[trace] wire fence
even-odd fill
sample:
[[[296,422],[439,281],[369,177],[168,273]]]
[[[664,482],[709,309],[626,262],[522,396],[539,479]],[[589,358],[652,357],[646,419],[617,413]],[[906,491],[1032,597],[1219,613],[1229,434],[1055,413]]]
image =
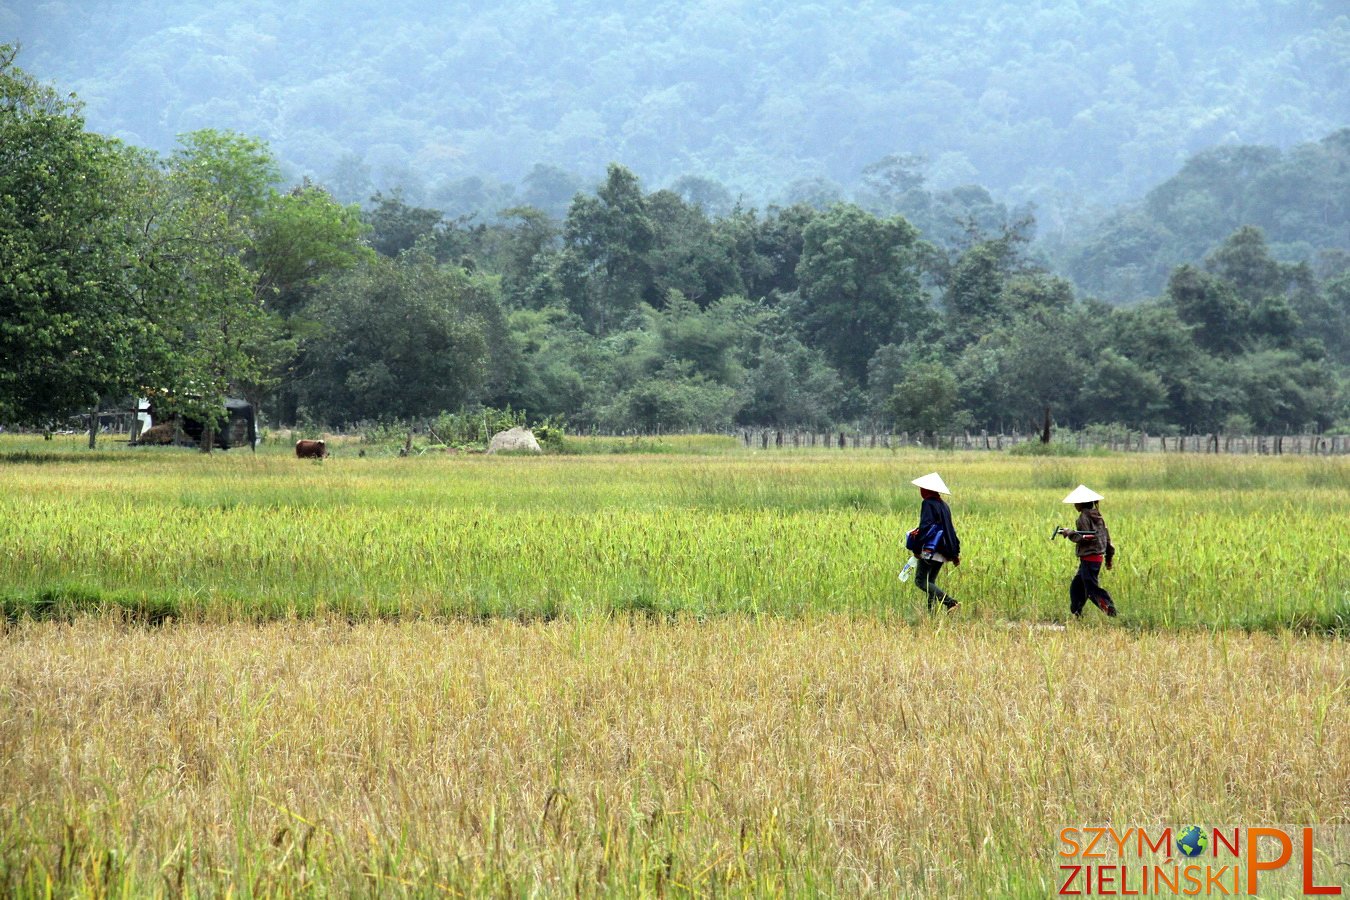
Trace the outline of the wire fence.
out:
[[[1080,432],[1054,437],[1050,443],[1054,447],[1067,447],[1083,451],[1098,449],[1127,452],[1198,453],[1247,455],[1350,455],[1350,435],[1313,434],[1249,435],[1202,434],[1167,436],[1121,430],[1105,433]],[[849,430],[760,429],[740,429],[735,435],[748,448],[771,449],[814,447],[849,449],[894,449],[913,447],[944,449],[1001,451],[1026,444],[1041,443],[1041,434],[1031,433],[992,434],[986,431],[943,434]]]

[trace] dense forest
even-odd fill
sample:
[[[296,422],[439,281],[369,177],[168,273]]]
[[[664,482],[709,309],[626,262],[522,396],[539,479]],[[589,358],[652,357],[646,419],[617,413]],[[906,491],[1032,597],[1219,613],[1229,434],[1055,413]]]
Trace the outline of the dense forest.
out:
[[[856,204],[742,206],[718,212],[669,189],[648,190],[631,170],[613,163],[597,187],[577,193],[560,219],[537,207],[517,206],[489,224],[412,203],[398,191],[375,194],[365,207],[342,203],[308,179],[287,186],[267,144],[230,131],[193,131],[166,156],[89,131],[76,102],[30,76],[7,47],[0,54],[0,415],[2,422],[38,423],[149,390],[163,408],[209,417],[228,393],[252,398],[272,422],[338,424],[425,417],[478,405],[510,407],[584,429],[719,429],[738,424],[805,426],[868,423],[912,431],[1031,426],[1049,409],[1061,426],[1121,425],[1155,432],[1347,428],[1350,423],[1350,254],[1323,254],[1319,266],[1278,261],[1260,227],[1239,225],[1206,254],[1171,268],[1159,295],[1122,308],[1084,297],[1029,251],[1035,218],[999,207],[982,191],[933,193],[961,227],[925,231],[936,219],[877,214]],[[1285,158],[1253,147],[1238,152],[1298,176],[1309,196],[1339,197],[1314,212],[1343,219],[1350,130],[1342,130]],[[1233,192],[1231,170],[1207,150],[1147,196],[1150,209],[1173,197]],[[901,158],[876,177],[912,201],[926,193]]]
[[[1241,224],[1259,224],[1280,260],[1313,262],[1327,237],[1275,218],[1261,203],[1191,198],[1185,189],[1128,213],[1112,213],[1174,175],[1200,154],[1256,147],[1303,172],[1311,163],[1288,156],[1350,123],[1350,15],[1340,0],[966,0],[962,3],[723,0],[634,4],[548,0],[446,4],[420,0],[380,3],[251,0],[94,3],[47,0],[0,4],[0,38],[22,45],[27,68],[80,94],[92,129],[162,153],[172,152],[179,135],[206,128],[250,134],[268,143],[288,180],[321,181],[343,204],[398,190],[415,205],[489,221],[503,209],[530,204],[561,219],[577,190],[591,189],[617,159],[651,188],[669,188],[718,215],[732,207],[852,202],[878,215],[916,214],[873,175],[899,158],[931,194],[983,189],[1010,208],[1036,208],[1041,250],[1081,287],[1108,301],[1136,300],[1160,291],[1173,264],[1201,257]],[[1240,174],[1278,164],[1253,158],[1229,167]],[[1296,194],[1303,185],[1272,173],[1273,186]],[[1272,201],[1288,215],[1295,197]]]

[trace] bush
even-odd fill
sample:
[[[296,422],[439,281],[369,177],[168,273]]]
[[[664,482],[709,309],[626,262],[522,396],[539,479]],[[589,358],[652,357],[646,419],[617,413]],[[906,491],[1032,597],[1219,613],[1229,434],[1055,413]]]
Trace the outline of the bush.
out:
[[[562,421],[549,418],[531,429],[540,446],[545,452],[560,453],[564,451],[565,431]]]

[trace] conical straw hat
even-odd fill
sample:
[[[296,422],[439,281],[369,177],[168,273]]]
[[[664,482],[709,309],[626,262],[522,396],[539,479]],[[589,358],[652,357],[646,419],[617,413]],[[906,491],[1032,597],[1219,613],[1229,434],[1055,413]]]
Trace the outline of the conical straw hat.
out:
[[[1085,486],[1081,484],[1067,495],[1062,502],[1066,504],[1073,504],[1093,502],[1104,499],[1103,497]]]
[[[913,480],[911,483],[918,487],[944,494],[950,495],[952,493],[938,473],[934,472]]]

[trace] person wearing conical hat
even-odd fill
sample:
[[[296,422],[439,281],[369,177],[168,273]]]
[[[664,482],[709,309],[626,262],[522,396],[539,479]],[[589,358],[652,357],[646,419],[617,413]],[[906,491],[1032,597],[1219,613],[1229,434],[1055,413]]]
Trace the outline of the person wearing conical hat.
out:
[[[1079,567],[1070,585],[1070,612],[1080,618],[1084,607],[1089,599],[1107,616],[1116,617],[1117,611],[1110,594],[1098,583],[1103,562],[1108,570],[1112,568],[1115,551],[1104,519],[1098,508],[1098,503],[1103,497],[1080,483],[1062,502],[1074,505],[1079,513],[1074,529],[1060,529],[1059,533],[1075,544]]]
[[[938,473],[934,472],[911,481],[920,489],[922,501],[919,525],[911,534],[906,543],[916,557],[915,586],[927,594],[930,612],[935,602],[940,602],[948,611],[957,608],[958,602],[936,585],[936,581],[943,564],[949,561],[955,566],[960,566],[960,541],[952,521],[950,510],[942,495],[951,495],[950,491]]]

